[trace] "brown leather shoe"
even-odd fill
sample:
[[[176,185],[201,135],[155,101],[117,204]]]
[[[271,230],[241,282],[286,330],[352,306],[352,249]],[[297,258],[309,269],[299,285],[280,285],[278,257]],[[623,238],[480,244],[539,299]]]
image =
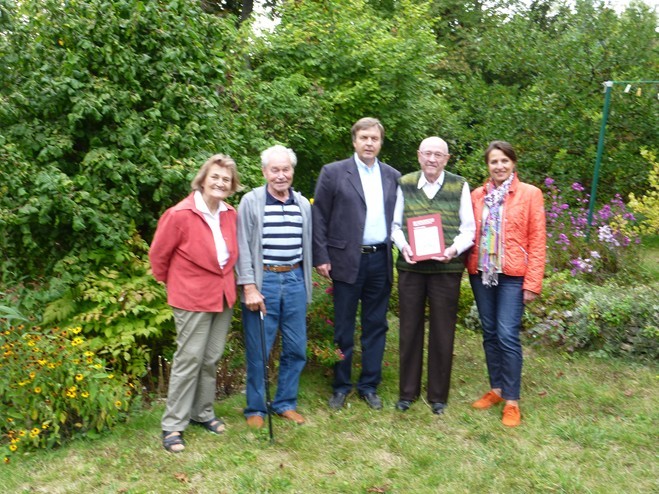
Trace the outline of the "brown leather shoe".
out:
[[[488,409],[494,405],[504,401],[504,399],[497,395],[494,391],[490,390],[478,400],[472,403],[472,407],[478,409]]]
[[[503,410],[502,421],[503,425],[510,427],[515,427],[520,425],[521,421],[521,415],[519,407],[516,405],[510,404],[506,404]]]
[[[264,425],[264,418],[259,415],[252,415],[248,417],[247,416],[246,422],[247,420],[247,425],[251,428],[258,429],[263,427]]]
[[[294,421],[296,424],[301,425],[305,423],[305,418],[294,410],[288,410],[278,415],[281,417],[288,420]]]

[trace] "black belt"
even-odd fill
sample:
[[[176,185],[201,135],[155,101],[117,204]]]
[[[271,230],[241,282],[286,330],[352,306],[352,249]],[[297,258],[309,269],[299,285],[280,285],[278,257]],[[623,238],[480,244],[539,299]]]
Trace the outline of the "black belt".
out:
[[[361,254],[368,254],[373,253],[384,250],[388,247],[386,243],[381,243],[383,244],[367,245],[362,245],[361,248]]]
[[[298,268],[300,265],[300,263],[296,263],[292,265],[272,265],[264,264],[263,269],[266,271],[281,273],[284,272],[289,272],[293,270]]]

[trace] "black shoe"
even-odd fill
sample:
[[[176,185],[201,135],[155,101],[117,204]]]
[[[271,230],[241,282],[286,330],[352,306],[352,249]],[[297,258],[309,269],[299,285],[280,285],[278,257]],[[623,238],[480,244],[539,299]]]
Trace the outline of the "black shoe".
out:
[[[435,403],[431,403],[431,408],[433,413],[437,415],[442,415],[447,405],[444,403],[437,402]]]
[[[370,407],[376,410],[382,409],[382,401],[375,392],[371,392],[373,393],[369,393],[361,395],[360,398],[364,400]]]
[[[330,408],[334,410],[340,410],[344,405],[347,397],[347,393],[335,392],[330,398],[328,403]]]
[[[410,407],[412,403],[412,401],[401,399],[396,403],[395,407],[398,411],[403,412],[407,411]]]

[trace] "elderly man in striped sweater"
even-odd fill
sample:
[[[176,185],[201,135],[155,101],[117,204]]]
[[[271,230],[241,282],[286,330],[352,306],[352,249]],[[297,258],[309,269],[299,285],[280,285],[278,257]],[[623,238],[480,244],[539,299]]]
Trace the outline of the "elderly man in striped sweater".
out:
[[[286,419],[302,425],[306,420],[297,411],[298,380],[306,362],[306,305],[311,302],[312,290],[311,274],[312,270],[312,230],[311,207],[309,201],[291,187],[297,158],[292,150],[276,144],[261,153],[262,171],[267,183],[243,196],[238,209],[238,238],[239,254],[236,266],[238,286],[241,290],[242,316],[245,339],[247,367],[246,407],[244,413],[249,427],[258,428],[264,426],[264,417],[268,413],[265,394],[263,355],[260,336],[261,312],[264,316],[266,351],[269,355],[278,330],[281,332],[282,342],[277,389],[271,411]]]

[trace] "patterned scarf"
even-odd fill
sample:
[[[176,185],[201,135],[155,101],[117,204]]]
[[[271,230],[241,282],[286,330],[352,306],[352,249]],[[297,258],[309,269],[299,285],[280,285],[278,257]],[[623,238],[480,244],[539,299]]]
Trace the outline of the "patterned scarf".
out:
[[[481,237],[480,248],[480,266],[482,270],[482,282],[486,287],[498,286],[498,272],[501,271],[501,262],[503,251],[502,218],[502,210],[503,202],[509,190],[515,174],[513,173],[508,179],[503,182],[501,186],[497,188],[491,180],[486,186],[486,192],[485,203],[489,209],[488,215],[483,225],[483,233]]]

